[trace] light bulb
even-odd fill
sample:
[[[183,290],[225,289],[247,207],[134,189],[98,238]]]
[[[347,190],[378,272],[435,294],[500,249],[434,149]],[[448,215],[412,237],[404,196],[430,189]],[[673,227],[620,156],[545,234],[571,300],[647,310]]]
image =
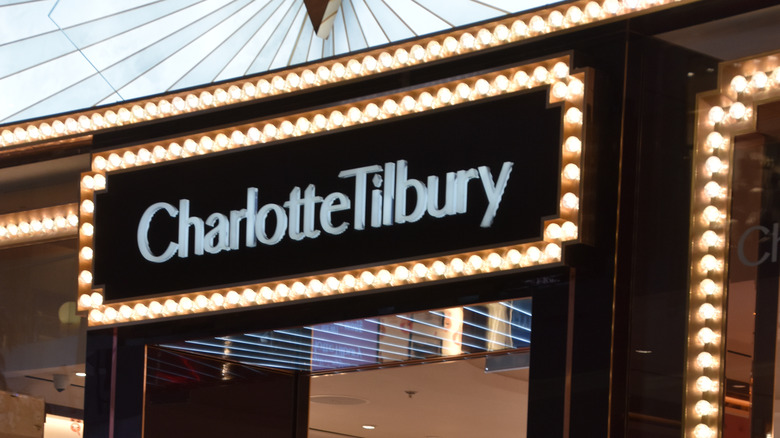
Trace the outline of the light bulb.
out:
[[[538,262],[541,258],[541,252],[536,246],[532,246],[527,249],[526,253],[526,257],[532,262]]]
[[[233,306],[237,305],[240,301],[240,295],[234,290],[229,290],[225,296],[225,300],[227,304]]]
[[[99,293],[95,292],[93,292],[90,297],[91,297],[92,305],[95,306],[99,306],[103,304],[103,295]]]
[[[137,318],[138,317],[144,317],[148,314],[149,310],[147,306],[142,303],[137,303],[134,307],[134,312]]]
[[[704,192],[708,198],[716,198],[722,195],[722,188],[716,181],[711,181],[704,185]]]
[[[548,259],[557,260],[561,260],[561,250],[560,246],[554,243],[549,243],[545,248],[544,253]]]
[[[126,305],[121,305],[119,311],[119,315],[120,315],[122,319],[126,320],[130,319],[133,315],[133,309],[130,307]]]
[[[713,330],[707,327],[703,327],[705,328],[700,329],[697,335],[698,340],[704,344],[711,344],[716,340],[717,336]]]
[[[582,20],[583,16],[583,12],[579,7],[575,6],[571,6],[566,13],[566,19],[569,23],[574,24],[579,24]]]
[[[93,251],[91,247],[85,246],[81,248],[80,254],[81,258],[86,261],[92,260],[93,256]]]
[[[186,297],[182,297],[179,301],[178,308],[181,312],[188,312],[192,309],[194,304],[192,300],[188,297],[184,296]]]
[[[574,181],[579,180],[580,176],[580,169],[576,164],[570,163],[564,167],[563,174],[564,178]]]
[[[274,293],[276,297],[282,298],[286,298],[289,294],[290,290],[288,286],[287,285],[283,283],[279,283],[274,289]]]
[[[529,33],[528,27],[524,21],[520,20],[517,20],[512,23],[511,30],[512,36],[516,39],[521,39],[527,37]]]
[[[564,16],[561,12],[557,10],[553,10],[549,15],[547,20],[547,24],[552,28],[557,29],[563,27],[564,21]]]
[[[721,211],[716,207],[711,205],[706,207],[703,211],[703,218],[708,222],[716,222],[720,220],[722,216]]]
[[[79,276],[80,283],[81,282],[85,284],[91,284],[93,279],[92,273],[88,270],[82,270]]]
[[[730,88],[737,93],[741,93],[745,91],[748,85],[748,83],[745,77],[741,75],[736,75],[732,80],[730,84]]]
[[[305,295],[306,291],[306,287],[302,282],[298,281],[297,281],[292,284],[291,290],[294,296],[299,297]]]
[[[566,192],[568,193],[564,194],[561,200],[561,206],[568,209],[577,209],[579,206],[579,200],[577,196],[570,192]]]
[[[717,285],[713,280],[709,279],[705,279],[700,282],[699,286],[699,290],[705,295],[712,295],[716,293],[719,289]],[[714,307],[713,310],[714,313]]]
[[[462,259],[461,259],[457,257],[450,260],[449,264],[449,268],[451,272],[457,275],[461,274],[464,270],[465,268],[465,264]]]
[[[715,432],[710,427],[705,424],[698,424],[694,429],[693,433],[695,438],[712,438],[715,436]]]
[[[752,77],[750,82],[753,87],[757,89],[763,89],[768,85],[768,79],[767,74],[761,71],[757,71]]]
[[[721,159],[715,156],[712,156],[707,159],[705,163],[705,167],[710,174],[720,172],[725,167]]]
[[[704,376],[700,376],[696,381],[696,386],[698,390],[702,392],[706,392],[711,391],[715,389],[715,385],[713,381],[708,377]]]
[[[700,263],[700,267],[706,272],[714,271],[721,265],[717,258],[710,254],[706,254],[701,258]]]
[[[562,82],[556,82],[552,88],[552,95],[557,99],[565,99],[568,94],[568,86]]]
[[[739,102],[734,102],[729,109],[729,114],[732,118],[736,120],[740,120],[744,118],[747,113],[747,109],[743,103]]]
[[[566,140],[564,144],[564,148],[569,152],[574,153],[581,153],[582,144],[580,139],[573,136],[569,136]]]
[[[80,295],[79,300],[78,302],[80,307],[84,308],[88,308],[92,306],[92,301],[89,294],[84,294]]]
[[[347,274],[342,277],[340,290],[343,291],[354,289],[357,283],[357,282],[356,278],[352,275],[351,274]]]
[[[561,226],[556,223],[552,223],[547,226],[545,231],[545,235],[548,239],[555,240],[560,239],[562,235],[562,231]]]
[[[521,262],[522,257],[521,253],[518,250],[514,249],[510,249],[506,254],[506,259],[513,265],[517,265]]]
[[[578,124],[582,123],[583,119],[583,115],[581,111],[576,107],[572,107],[567,110],[565,115],[565,119],[568,123],[573,124]]]
[[[700,400],[695,404],[694,409],[696,413],[700,416],[704,416],[711,415],[715,410],[711,403],[705,400]]]
[[[706,230],[702,235],[701,241],[705,246],[709,247],[713,247],[717,246],[720,242],[720,238],[717,233],[711,230]]]
[[[445,275],[446,273],[447,267],[445,263],[440,260],[436,260],[431,266],[431,272],[437,276],[441,277]]]
[[[711,122],[716,124],[720,123],[724,120],[725,116],[725,112],[722,107],[718,106],[714,106],[710,108],[708,114],[708,118]]]
[[[703,368],[708,368],[714,365],[715,359],[710,353],[706,352],[702,352],[697,355],[696,361],[698,365]]]
[[[569,240],[576,239],[578,235],[578,228],[573,222],[567,221],[562,224],[561,228],[563,237],[563,240]]]
[[[545,20],[541,17],[535,14],[529,21],[529,28],[531,33],[535,35],[544,32],[546,25]]]
[[[525,71],[521,70],[515,73],[513,77],[513,81],[517,84],[517,86],[521,88],[525,88],[528,87],[530,78],[528,74]]]
[[[366,286],[371,286],[374,282],[376,278],[376,277],[372,272],[368,271],[363,271],[360,275],[360,279],[362,283]]]
[[[705,303],[700,306],[698,310],[698,314],[702,319],[706,320],[714,318],[716,316],[717,312],[715,308],[711,303]]]

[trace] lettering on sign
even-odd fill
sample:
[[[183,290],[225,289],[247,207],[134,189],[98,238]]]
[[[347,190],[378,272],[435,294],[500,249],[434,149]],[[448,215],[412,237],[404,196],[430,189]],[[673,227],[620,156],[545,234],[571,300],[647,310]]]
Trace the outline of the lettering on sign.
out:
[[[440,178],[432,174],[423,180],[409,178],[407,160],[400,160],[382,165],[372,165],[340,171],[338,178],[354,179],[354,190],[351,197],[341,192],[333,192],[323,197],[317,194],[315,184],[310,184],[303,190],[296,186],[290,192],[288,200],[282,204],[267,203],[259,207],[259,188],[249,187],[246,191],[246,208],[230,211],[227,215],[216,211],[204,219],[190,214],[190,199],[180,199],[177,207],[167,202],[157,202],[147,208],[141,217],[137,230],[138,249],[146,260],[156,263],[166,262],[176,255],[181,258],[193,255],[213,254],[240,249],[241,235],[240,226],[244,223],[244,246],[252,248],[259,243],[272,246],[281,242],[286,236],[293,240],[315,239],[323,232],[333,235],[340,235],[351,226],[355,230],[365,230],[368,220],[372,228],[418,221],[427,214],[435,218],[467,213],[468,207],[468,185],[471,180],[479,180],[487,202],[479,227],[488,228],[493,223],[513,167],[513,162],[504,162],[496,180],[488,166],[448,172],[444,177],[445,198],[443,202],[438,199]],[[169,242],[164,252],[154,255],[149,239],[149,233],[155,216],[166,216],[170,219],[178,218],[178,240]],[[333,223],[332,213],[353,209],[353,222]],[[414,192],[414,206],[410,209],[408,191]],[[269,217],[273,217],[273,227],[268,227]],[[369,177],[371,181],[369,199]],[[194,240],[190,246],[190,235]]]

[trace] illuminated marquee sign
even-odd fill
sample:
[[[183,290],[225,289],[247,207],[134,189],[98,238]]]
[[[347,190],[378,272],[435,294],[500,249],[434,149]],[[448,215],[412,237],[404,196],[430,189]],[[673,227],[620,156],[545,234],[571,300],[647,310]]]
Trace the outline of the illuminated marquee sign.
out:
[[[95,283],[103,285],[106,299],[121,299],[289,276],[426,256],[541,238],[543,219],[557,215],[561,134],[561,105],[548,106],[547,90],[542,89],[432,112],[363,127],[192,160],[173,162],[111,175],[106,191],[96,195],[95,246]],[[127,271],[141,274],[126,276]]]
[[[93,171],[83,175],[80,234],[79,310],[88,312],[91,325],[120,323],[384,288],[478,274],[562,263],[563,243],[580,239],[580,195],[586,80],[585,72],[569,72],[568,57],[561,57],[337,106],[169,140],[167,144],[140,145],[93,154]]]

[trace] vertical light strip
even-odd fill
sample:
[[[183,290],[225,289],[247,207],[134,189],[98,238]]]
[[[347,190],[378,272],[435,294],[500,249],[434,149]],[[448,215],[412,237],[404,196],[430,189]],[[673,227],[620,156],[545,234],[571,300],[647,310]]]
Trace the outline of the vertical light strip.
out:
[[[730,236],[731,192],[733,181],[732,162],[734,154],[734,138],[738,135],[755,131],[757,105],[780,97],[780,69],[778,65],[778,54],[758,58],[722,64],[719,74],[719,91],[699,95],[697,101],[697,121],[693,164],[690,266],[688,341],[686,372],[685,437],[712,438],[722,435],[723,393],[725,386],[725,371],[724,367],[728,266]]]
[[[569,72],[569,57],[563,56],[468,78],[338,106],[170,140],[169,144],[147,144],[93,154],[92,172],[83,174],[81,184],[82,223],[80,229],[79,311],[89,312],[89,325],[112,324],[238,308],[326,295],[341,294],[499,271],[521,269],[561,263],[563,242],[579,240],[582,153],[585,115],[586,72]],[[101,290],[94,288],[92,281],[94,192],[106,189],[107,176],[116,171],[273,142],[288,138],[316,134],[437,109],[530,89],[548,89],[549,104],[560,105],[562,112],[562,132],[559,204],[559,218],[544,220],[544,235],[540,241],[447,256],[374,267],[359,271],[342,271],[314,277],[296,278],[278,282],[250,284],[238,289],[220,289],[165,297],[106,304]]]

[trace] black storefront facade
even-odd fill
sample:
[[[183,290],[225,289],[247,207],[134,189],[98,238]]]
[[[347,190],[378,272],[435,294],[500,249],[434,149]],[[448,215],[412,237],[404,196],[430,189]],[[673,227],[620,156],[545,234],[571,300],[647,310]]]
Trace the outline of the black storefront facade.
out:
[[[89,320],[84,418],[86,437],[190,436],[381,436],[383,424],[354,419],[375,429],[330,429],[314,421],[318,403],[310,400],[316,379],[477,361],[492,375],[522,370],[526,394],[516,434],[506,434],[502,419],[468,419],[488,436],[569,437],[771,436],[777,312],[777,274],[773,269],[773,174],[766,162],[774,155],[776,59],[770,54],[727,63],[658,39],[656,35],[774,6],[769,2],[609,2],[571,2],[468,28],[255,77],[142,100],[123,124],[120,110],[110,108],[120,123],[66,137],[72,142],[39,141],[61,154],[89,152],[92,169],[82,174],[80,189],[78,307]],[[748,307],[755,312],[750,378],[746,381],[727,371],[740,340],[726,332],[725,315],[742,312],[723,291],[755,289]],[[398,394],[423,406],[429,393],[416,387],[398,387]],[[11,159],[44,159],[34,148]],[[405,410],[396,422],[426,422]],[[445,427],[413,435],[446,438]],[[457,400],[458,381],[447,388]]]

